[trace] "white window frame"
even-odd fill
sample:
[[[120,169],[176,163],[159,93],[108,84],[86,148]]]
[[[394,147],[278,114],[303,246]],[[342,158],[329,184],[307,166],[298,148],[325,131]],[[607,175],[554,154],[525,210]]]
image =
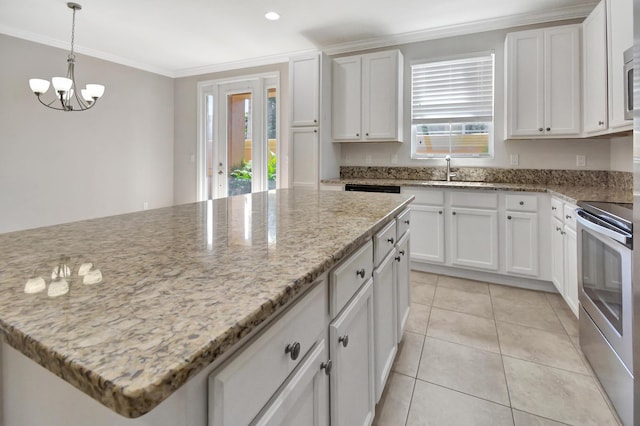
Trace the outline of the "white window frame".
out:
[[[494,146],[495,105],[495,51],[487,51],[483,52],[477,52],[461,55],[442,57],[434,59],[411,61],[411,91],[411,159],[421,160],[436,159],[440,159],[448,155],[454,158],[493,158],[494,154]],[[488,154],[468,154],[452,152],[446,153],[422,154],[417,154],[417,142],[416,125],[414,125],[414,106],[413,99],[414,95],[413,78],[413,67],[428,64],[468,59],[486,57],[492,57],[492,92],[491,119],[488,131]],[[434,119],[430,123],[437,124],[468,124],[476,122],[487,122],[470,116],[466,121],[460,118],[454,119],[443,118],[441,122]]]

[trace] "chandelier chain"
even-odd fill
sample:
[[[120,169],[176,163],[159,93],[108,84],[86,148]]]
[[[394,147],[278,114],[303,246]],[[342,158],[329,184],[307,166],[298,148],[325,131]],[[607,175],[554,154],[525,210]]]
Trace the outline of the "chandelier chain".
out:
[[[69,56],[70,59],[75,59],[74,49],[75,31],[75,23],[76,7],[72,8],[73,12],[72,18],[72,22],[71,43],[71,50]]]

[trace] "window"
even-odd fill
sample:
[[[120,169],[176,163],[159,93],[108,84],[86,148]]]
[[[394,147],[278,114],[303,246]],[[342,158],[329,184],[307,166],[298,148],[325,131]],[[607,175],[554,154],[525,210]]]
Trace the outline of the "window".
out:
[[[454,157],[491,157],[493,153],[494,54],[480,56],[412,65],[411,69],[412,79],[412,158],[417,159],[443,157],[448,154]]]

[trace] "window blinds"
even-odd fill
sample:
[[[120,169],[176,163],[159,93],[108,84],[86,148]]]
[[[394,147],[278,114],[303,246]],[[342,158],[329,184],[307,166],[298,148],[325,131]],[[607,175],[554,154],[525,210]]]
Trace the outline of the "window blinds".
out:
[[[493,122],[493,70],[494,64],[493,53],[485,56],[412,65],[412,124],[482,122]]]

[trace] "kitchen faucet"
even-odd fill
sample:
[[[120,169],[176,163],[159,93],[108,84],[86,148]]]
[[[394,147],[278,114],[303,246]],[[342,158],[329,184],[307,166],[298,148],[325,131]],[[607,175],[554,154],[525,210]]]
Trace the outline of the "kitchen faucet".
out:
[[[446,181],[449,182],[451,181],[451,178],[456,177],[458,173],[454,172],[452,174],[450,165],[451,159],[450,155],[446,155],[445,159],[447,163],[446,174]]]

